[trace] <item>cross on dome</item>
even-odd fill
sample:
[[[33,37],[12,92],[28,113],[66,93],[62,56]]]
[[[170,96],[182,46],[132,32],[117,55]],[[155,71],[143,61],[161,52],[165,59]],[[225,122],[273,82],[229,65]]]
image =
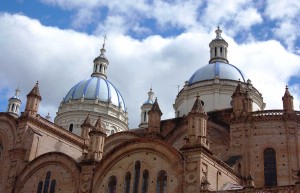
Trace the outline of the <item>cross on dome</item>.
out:
[[[222,39],[221,35],[222,31],[219,26],[217,26],[217,30],[215,31],[216,35],[216,39]]]

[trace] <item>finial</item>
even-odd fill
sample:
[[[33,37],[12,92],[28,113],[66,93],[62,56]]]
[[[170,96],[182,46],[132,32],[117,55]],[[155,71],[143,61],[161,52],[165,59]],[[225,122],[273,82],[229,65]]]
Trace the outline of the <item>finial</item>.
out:
[[[286,90],[288,90],[288,85],[286,85]]]
[[[215,31],[216,35],[216,39],[221,39],[222,38],[221,35],[222,31],[219,26],[217,26],[217,30]]]
[[[199,93],[197,93],[196,97],[199,98]]]
[[[18,87],[15,91],[15,95],[18,99],[20,92],[19,85]]]
[[[105,42],[107,38],[106,33],[103,37],[103,45],[101,49],[100,50],[100,56],[102,57],[106,57],[104,55],[106,51],[105,48]]]
[[[107,38],[106,34],[102,37],[104,38],[103,45],[105,45],[105,41]]]

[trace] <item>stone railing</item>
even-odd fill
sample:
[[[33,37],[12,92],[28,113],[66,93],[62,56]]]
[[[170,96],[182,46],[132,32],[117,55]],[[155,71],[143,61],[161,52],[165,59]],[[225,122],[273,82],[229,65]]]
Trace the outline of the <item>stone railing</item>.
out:
[[[202,192],[209,193],[298,193],[300,189],[296,189],[295,185],[292,185],[288,186],[281,186],[269,188],[247,188],[236,190],[229,190],[211,191],[204,191]]]
[[[281,116],[285,113],[284,112],[283,110],[265,110],[263,111],[256,111],[251,113],[253,117],[254,116]]]

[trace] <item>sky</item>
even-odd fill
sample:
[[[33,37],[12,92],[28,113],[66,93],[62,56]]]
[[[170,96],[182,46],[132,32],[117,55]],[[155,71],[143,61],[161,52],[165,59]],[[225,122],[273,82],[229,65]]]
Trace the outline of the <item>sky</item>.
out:
[[[45,116],[49,113],[53,120],[56,114],[59,104],[71,88],[80,81],[90,77],[93,67],[93,59],[99,55],[103,40],[103,36],[107,34],[106,47],[106,56],[110,63],[108,67],[108,79],[122,94],[126,104],[129,115],[129,128],[136,128],[140,121],[140,107],[147,98],[147,93],[151,86],[163,113],[163,119],[174,118],[174,111],[173,107],[178,91],[197,69],[207,64],[209,59],[209,43],[215,36],[216,27],[220,26],[223,31],[222,36],[228,43],[228,58],[229,62],[239,68],[252,82],[253,86],[261,92],[267,109],[282,109],[282,98],[287,84],[294,99],[295,110],[299,110],[300,100],[300,19],[300,0],[232,0],[228,1],[218,0],[86,0],[0,0],[0,111],[6,111],[9,98],[13,96],[16,88],[20,86],[23,111],[26,103],[26,96],[38,80],[42,100],[39,110],[40,116]]]

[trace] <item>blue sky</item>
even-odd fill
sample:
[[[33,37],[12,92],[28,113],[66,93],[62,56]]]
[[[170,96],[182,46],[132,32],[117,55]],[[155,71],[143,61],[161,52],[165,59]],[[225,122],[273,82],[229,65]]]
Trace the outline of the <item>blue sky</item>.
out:
[[[7,99],[13,95],[16,87],[20,86],[24,109],[26,95],[34,85],[36,80],[40,81],[41,92],[43,99],[39,113],[44,117],[49,111],[53,119],[58,105],[71,87],[81,80],[89,77],[92,70],[92,61],[99,53],[103,35],[107,33],[107,56],[110,61],[108,78],[122,93],[128,107],[130,126],[135,128],[139,124],[140,106],[147,98],[147,93],[151,85],[158,99],[164,114],[164,118],[170,118],[175,115],[172,108],[177,92],[177,85],[183,86],[184,82],[199,68],[208,63],[208,44],[215,35],[216,26],[220,25],[223,31],[223,36],[229,44],[229,61],[243,71],[251,80],[254,86],[262,93],[268,108],[281,108],[281,97],[284,92],[284,87],[287,83],[295,99],[295,109],[299,110],[300,36],[300,0],[267,0],[263,1],[253,0],[232,0],[225,3],[221,0],[173,0],[130,0],[126,1],[114,0],[33,0],[29,1],[19,0],[1,0],[0,5],[0,44],[1,48],[0,59],[1,68],[0,99],[0,111],[6,111]]]

